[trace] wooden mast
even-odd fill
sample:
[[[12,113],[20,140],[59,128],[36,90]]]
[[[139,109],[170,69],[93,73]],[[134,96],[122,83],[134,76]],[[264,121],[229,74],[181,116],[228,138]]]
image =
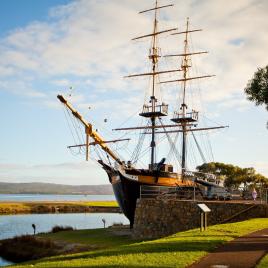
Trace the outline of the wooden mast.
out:
[[[164,57],[172,57],[177,56],[182,57],[181,69],[183,73],[183,78],[174,80],[164,81],[160,83],[183,82],[182,89],[182,103],[180,107],[181,113],[174,113],[178,116],[171,121],[181,124],[181,130],[169,131],[166,133],[175,132],[182,132],[182,157],[181,166],[182,180],[185,176],[186,167],[187,149],[187,133],[192,130],[191,125],[198,120],[198,113],[193,110],[191,114],[187,113],[186,95],[187,81],[192,80],[210,77],[214,75],[206,75],[194,77],[189,77],[189,69],[191,66],[191,55],[196,55],[208,53],[207,51],[195,52],[189,52],[189,45],[188,43],[189,33],[202,31],[202,29],[190,30],[189,27],[189,18],[187,18],[186,27],[186,31],[171,34],[174,35],[181,34],[185,34],[184,45],[184,50],[182,54],[167,55]],[[193,131],[197,131],[200,129],[193,129]],[[190,122],[190,128],[188,127]],[[206,130],[204,127],[202,130]],[[207,128],[210,129],[215,129],[213,128]],[[160,131],[156,133],[161,133]],[[217,127],[220,128],[222,127]]]
[[[186,30],[185,34],[184,47],[184,54],[181,67],[183,71],[183,101],[180,109],[182,109],[183,118],[187,117],[186,116],[186,111],[187,107],[185,103],[185,98],[187,78],[189,63],[188,59],[189,57],[187,52],[188,48],[188,39],[189,23],[189,19],[187,18]],[[187,122],[183,121],[185,122],[182,122],[182,161],[181,165],[182,171],[182,177],[184,180],[184,174],[186,170],[186,143],[187,135],[186,126]]]
[[[121,165],[123,164],[119,157],[106,145],[104,140],[97,132],[93,130],[92,126],[93,125],[89,123],[82,117],[83,116],[77,112],[72,106],[62,95],[58,95],[57,98],[72,112],[73,116],[77,118],[85,127],[86,137],[86,143],[85,145],[88,149],[89,144],[89,136],[93,139],[96,144],[99,144],[100,147],[118,163]],[[87,155],[86,157],[88,161],[88,154],[89,152],[87,148],[86,151],[87,149]]]
[[[156,118],[154,112],[155,114],[155,106],[156,102],[155,93],[155,85],[156,75],[155,75],[157,63],[158,63],[158,56],[156,44],[157,40],[157,35],[156,35],[158,23],[157,19],[158,5],[158,1],[156,0],[155,5],[154,27],[153,31],[154,35],[153,34],[152,52],[149,58],[151,58],[152,62],[153,81],[152,90],[151,100],[152,106],[152,111],[151,122],[152,128],[151,145],[150,143],[151,149],[151,168],[152,170],[154,165],[155,159],[155,145],[156,147],[155,138],[155,131],[154,126],[155,128],[155,122]]]
[[[158,41],[157,37],[161,34],[177,30],[177,28],[168,29],[166,30],[158,31],[158,10],[164,8],[173,6],[172,4],[160,6],[158,4],[158,0],[156,0],[154,8],[149,9],[139,12],[140,14],[152,11],[154,11],[154,15],[153,32],[145,35],[134,38],[131,40],[138,40],[143,38],[152,37],[152,42],[150,50],[149,58],[152,63],[152,71],[147,73],[137,74],[126,76],[128,78],[142,76],[152,76],[152,87],[151,94],[149,102],[149,105],[144,105],[142,113],[140,113],[140,116],[150,118],[152,131],[151,136],[151,140],[150,145],[151,149],[150,162],[149,166],[151,170],[154,168],[155,158],[156,143],[155,142],[155,134],[156,118],[162,116],[167,116],[167,105],[163,104],[161,105],[157,104],[157,100],[155,95],[156,83],[157,85],[156,79],[157,75],[166,73],[179,72],[183,70],[179,69],[171,70],[158,71],[158,61],[161,56],[159,54]]]

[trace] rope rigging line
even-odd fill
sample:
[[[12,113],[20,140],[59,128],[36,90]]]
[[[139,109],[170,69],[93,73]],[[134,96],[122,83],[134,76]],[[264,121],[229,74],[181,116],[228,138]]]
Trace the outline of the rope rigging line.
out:
[[[189,162],[191,161],[191,168],[189,168],[189,167],[188,165],[189,170],[195,170],[198,162],[196,158],[196,154],[195,150],[196,151],[194,146],[192,142],[189,142],[189,153],[188,155],[191,160]]]
[[[145,131],[141,129],[139,135],[138,141],[136,146],[133,152],[131,159],[134,162],[132,163],[137,163],[137,162],[139,158],[140,153],[145,139],[145,135],[147,131],[148,133],[148,129],[145,129]],[[147,122],[146,126],[150,126],[150,123],[148,119]]]
[[[209,136],[208,132],[205,132],[205,135],[201,135],[201,139],[203,140],[204,147],[206,151],[205,150],[206,154],[205,154],[208,158],[209,159],[210,159],[212,155],[212,150]]]
[[[127,148],[129,141],[125,141],[123,144],[123,145],[120,146],[119,143],[115,143],[115,144],[114,147],[115,145],[114,151],[117,152],[121,150],[125,150],[125,148]]]
[[[82,143],[81,140],[79,133],[78,133],[74,122],[73,117],[70,113],[68,109],[65,106],[63,109],[64,113],[67,123],[69,130],[70,131],[73,138],[73,140],[75,144]],[[82,149],[81,147],[77,150],[77,154],[74,149],[70,149],[71,154],[76,156],[80,154],[82,154]]]
[[[64,115],[67,122],[67,123],[69,130],[70,131],[74,141],[75,141],[75,139],[73,131],[71,125],[70,127],[70,122],[69,121],[66,113],[67,109],[64,108],[66,107],[63,107]]]
[[[146,128],[145,133],[142,129],[140,132],[138,142],[135,149],[134,149],[133,153],[131,157],[131,161],[133,161],[133,163],[137,163],[138,160],[140,155],[141,151],[145,138],[145,134],[148,130]],[[149,123],[149,121],[147,124],[148,127]]]
[[[138,158],[136,162],[139,161],[141,162],[141,158],[150,151],[151,147],[149,146],[146,148],[141,152],[142,145],[141,143],[139,150]],[[146,134],[150,129],[145,129],[145,132],[143,129],[140,134],[142,134],[143,138],[142,142],[143,144]],[[165,141],[165,136],[164,136],[158,140],[154,141],[156,142],[156,145],[161,143],[164,139]],[[150,125],[150,121],[148,119],[147,124],[148,127]],[[159,119],[160,121],[160,118]]]
[[[205,164],[207,162],[204,155],[198,142],[192,130],[191,132],[193,137],[198,150],[203,161]]]
[[[174,154],[180,164],[181,167],[182,158],[181,154],[178,151],[173,141],[172,142],[172,138],[171,138],[169,133],[167,133],[165,128],[161,119],[159,119],[160,122],[163,128],[167,138],[171,146],[172,148],[173,146]]]
[[[74,118],[69,110],[67,110],[69,117],[70,119],[71,117],[71,122],[73,126],[73,128],[75,132],[79,143],[83,143],[83,138],[79,135],[81,135],[81,133],[79,134],[77,130],[77,124],[80,122],[76,122],[78,121]]]
[[[100,154],[98,146],[95,146],[95,151],[99,159],[99,160],[103,160],[102,156]]]
[[[203,135],[199,134],[201,137],[203,145],[204,143],[204,148],[206,152],[207,157],[213,159],[214,159],[211,143],[208,132],[205,132]],[[201,91],[200,82],[198,79],[196,82],[196,86],[198,94],[198,98],[193,99],[196,101],[199,100],[199,102],[194,105],[200,105],[201,111],[205,112],[205,110],[203,98]],[[194,61],[192,65],[193,72],[197,73],[198,75],[199,71],[197,66]],[[192,36],[190,34],[190,46],[192,47],[192,51],[196,51],[192,40]],[[199,117],[202,116],[200,117],[206,118],[203,114],[199,112]],[[207,126],[206,121],[202,120],[203,123],[206,128]],[[216,125],[220,125],[217,123],[212,121],[207,118],[210,121],[216,124]],[[193,137],[196,139],[194,135]]]
[[[167,157],[167,162],[171,157],[173,153],[174,155],[174,150],[173,146],[170,146],[170,147]],[[175,137],[174,140],[174,146],[176,146],[178,140],[179,134],[179,132],[178,132]]]
[[[150,151],[151,147],[150,146],[148,147],[141,153],[140,158],[141,158],[147,153]],[[159,144],[164,140],[165,140],[166,137],[164,135],[157,143],[156,141],[156,145]]]

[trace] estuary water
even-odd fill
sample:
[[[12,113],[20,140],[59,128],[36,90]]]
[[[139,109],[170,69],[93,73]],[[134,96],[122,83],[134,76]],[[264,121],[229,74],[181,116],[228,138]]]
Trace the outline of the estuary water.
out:
[[[55,225],[67,226],[71,226],[75,229],[88,229],[103,228],[103,224],[102,219],[105,219],[107,227],[115,223],[130,224],[126,217],[122,214],[116,213],[68,213],[66,214],[38,214],[16,215],[10,215],[0,216],[0,240],[17,236],[25,234],[33,234],[32,224],[35,224],[37,233],[50,231]]]
[[[36,225],[36,233],[45,232],[49,232],[53,226],[57,225],[66,226],[71,226],[76,229],[88,229],[103,228],[103,224],[102,219],[105,219],[107,227],[114,223],[118,223],[129,224],[128,220],[123,214],[115,213],[69,213],[67,214],[44,214],[10,215],[0,216],[0,240],[26,234],[33,234],[32,224]],[[4,266],[10,264],[0,257],[0,266]]]
[[[61,214],[57,213],[55,214],[37,214],[15,215],[0,215],[0,240],[22,235],[27,234],[33,234],[32,224],[36,224],[36,233],[44,232],[48,232],[56,225],[67,226],[71,226],[76,229],[88,229],[103,228],[102,218],[106,220],[106,226],[110,226],[114,223],[130,224],[128,220],[123,214],[115,213],[71,213]],[[80,195],[25,195],[21,194],[17,195],[12,195],[0,194],[0,202],[15,201],[15,202],[32,201],[102,201],[115,200],[114,195],[86,195],[88,196]],[[0,266],[6,266],[10,263],[0,257]]]

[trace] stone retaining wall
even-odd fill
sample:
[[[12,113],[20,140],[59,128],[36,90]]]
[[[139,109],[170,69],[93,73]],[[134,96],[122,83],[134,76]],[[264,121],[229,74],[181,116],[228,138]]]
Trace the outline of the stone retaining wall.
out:
[[[205,203],[212,210],[208,215],[208,225],[211,225],[225,222],[235,222],[245,220],[252,218],[268,217],[268,206],[260,204],[233,203],[229,202],[202,202],[171,200],[142,199],[137,201],[133,231],[133,236],[136,238],[156,238],[166,236],[177,232],[196,228],[200,226],[200,211],[196,204],[201,203]]]

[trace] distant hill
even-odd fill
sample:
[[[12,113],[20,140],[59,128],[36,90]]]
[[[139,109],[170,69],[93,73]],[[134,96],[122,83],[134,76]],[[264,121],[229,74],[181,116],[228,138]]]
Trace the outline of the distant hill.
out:
[[[111,185],[77,185],[79,186],[73,185],[67,185],[47,183],[8,183],[0,182],[0,194],[90,194],[96,195],[101,194],[105,195],[108,194],[113,194],[112,187]]]

